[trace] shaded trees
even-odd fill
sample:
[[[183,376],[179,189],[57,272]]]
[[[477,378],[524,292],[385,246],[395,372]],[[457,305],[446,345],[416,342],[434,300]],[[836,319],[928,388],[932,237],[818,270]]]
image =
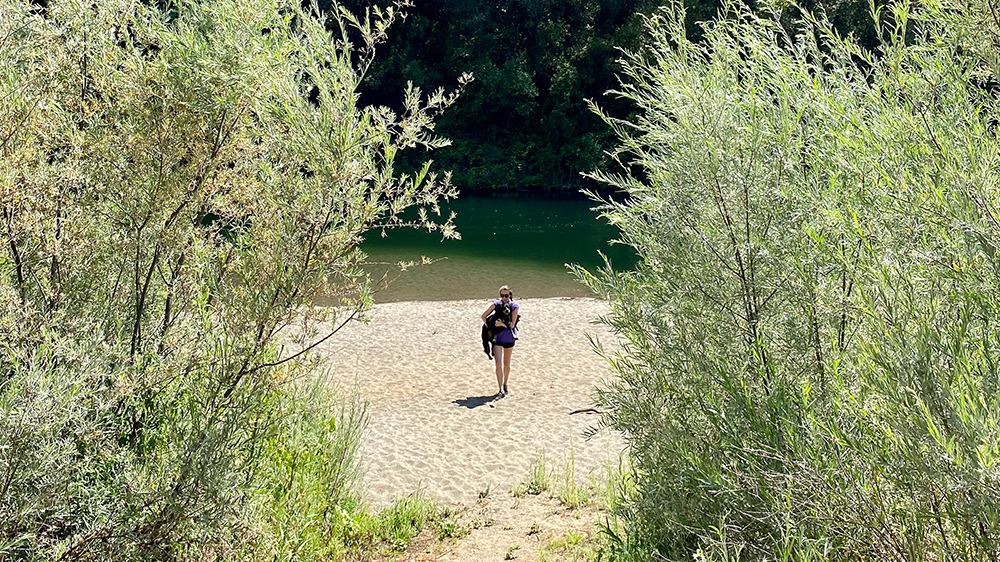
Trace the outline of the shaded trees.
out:
[[[636,110],[628,100],[605,94],[617,86],[619,48],[638,49],[644,40],[641,18],[663,4],[662,0],[507,0],[495,1],[419,0],[405,10],[407,18],[393,29],[364,85],[364,98],[387,106],[399,106],[398,93],[408,80],[427,89],[451,83],[464,72],[472,73],[476,80],[453,110],[439,120],[438,131],[455,143],[436,155],[443,168],[452,170],[462,189],[529,189],[534,190],[600,188],[599,184],[579,175],[607,165],[605,152],[614,146],[611,132],[587,109],[586,100],[597,100],[608,113],[622,118]],[[867,0],[851,0],[843,2],[807,2],[805,8],[825,8],[840,32],[859,35],[867,45],[875,38]],[[696,23],[712,19],[722,4],[716,0],[686,1],[685,26],[696,41],[702,32]],[[359,10],[372,4],[370,0],[353,0],[347,4]]]
[[[579,173],[593,169],[604,157],[602,153],[611,137],[602,123],[587,108],[585,99],[597,99],[619,108],[618,100],[604,98],[604,93],[616,84],[616,46],[637,44],[642,27],[635,15],[656,5],[652,0],[625,0],[609,2],[578,0],[560,2],[528,0],[507,0],[499,2],[417,2],[383,47],[386,56],[376,64],[366,84],[365,97],[381,104],[397,104],[399,85],[408,80],[427,88],[447,83],[465,71],[476,77],[459,103],[439,121],[438,132],[452,139],[454,144],[437,155],[442,166],[452,170],[464,189],[564,189],[590,185]]]

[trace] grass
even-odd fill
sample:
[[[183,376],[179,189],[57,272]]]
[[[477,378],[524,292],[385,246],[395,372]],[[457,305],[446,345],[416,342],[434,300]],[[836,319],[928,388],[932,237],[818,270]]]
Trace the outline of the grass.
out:
[[[544,451],[539,451],[524,480],[512,490],[513,497],[519,498],[526,494],[537,495],[546,492],[551,494],[567,507],[575,509],[590,505],[606,510],[610,509],[620,490],[628,489],[632,486],[627,458],[621,457],[617,458],[617,464],[610,460],[604,463],[598,474],[590,473],[588,485],[579,485],[576,476],[575,452],[571,444],[566,462],[560,475],[555,477],[547,466]],[[480,492],[480,498],[484,499],[484,493]]]
[[[561,483],[557,491],[557,496],[560,502],[570,508],[578,508],[589,504],[591,500],[591,494],[589,490],[584,487],[579,486],[576,481],[575,453],[571,443],[568,458]]]
[[[459,539],[469,534],[470,529],[459,524],[458,517],[461,512],[448,506],[440,507],[433,501],[427,498],[419,491],[404,498],[398,499],[389,508],[373,514],[362,510],[347,522],[342,538],[349,558],[355,560],[373,560],[404,551],[409,545],[423,530],[428,529],[438,541]]]
[[[449,507],[445,507],[439,511],[433,522],[436,537],[438,541],[450,539],[459,539],[467,535],[471,532],[470,528],[459,525],[457,518],[462,511],[455,511]]]
[[[539,562],[553,562],[557,560],[569,562],[595,562],[600,559],[603,551],[600,535],[592,536],[572,531],[568,531],[565,536],[552,540],[543,545],[539,552]]]
[[[591,473],[590,486],[594,493],[594,501],[597,507],[606,511],[611,511],[618,497],[631,497],[625,494],[631,494],[634,489],[634,484],[628,458],[621,454],[615,463],[609,460],[602,464],[602,473],[599,477]]]
[[[519,498],[525,494],[538,495],[551,489],[552,483],[546,467],[546,462],[544,450],[537,452],[536,458],[531,467],[526,480],[514,488],[512,492],[515,498]]]
[[[393,503],[389,508],[374,514],[361,510],[347,521],[343,532],[342,539],[349,553],[363,559],[368,559],[390,552],[401,552],[426,525],[436,519],[440,512],[436,504],[419,493],[414,493]]]

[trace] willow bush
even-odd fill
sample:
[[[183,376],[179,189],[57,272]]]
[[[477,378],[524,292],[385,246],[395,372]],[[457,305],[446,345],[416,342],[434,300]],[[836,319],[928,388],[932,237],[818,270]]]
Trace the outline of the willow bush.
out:
[[[0,0],[0,253],[0,558],[28,560],[306,558],[336,553],[339,522],[353,517],[358,505],[356,447],[364,416],[363,405],[317,390],[310,345],[327,337],[371,302],[357,247],[366,229],[404,225],[398,213],[415,204],[422,210],[415,225],[453,235],[450,219],[436,222],[437,200],[456,195],[446,178],[438,180],[424,168],[414,176],[398,176],[392,166],[401,149],[445,145],[433,132],[433,116],[452,102],[455,94],[408,91],[402,116],[379,107],[358,107],[357,88],[395,12],[373,11],[359,19],[340,9],[329,13],[286,0],[207,0],[154,3],[125,0],[95,2]],[[319,298],[333,305],[322,309],[311,306]]]
[[[682,9],[674,5],[648,20],[649,46],[625,56],[622,94],[642,110],[632,121],[605,118],[619,136],[621,172],[595,175],[623,192],[622,202],[603,200],[601,209],[642,259],[634,272],[576,272],[612,305],[605,320],[626,342],[621,351],[604,353],[619,377],[599,390],[599,399],[612,409],[604,422],[626,434],[633,457],[634,485],[622,490],[612,544],[618,558],[642,560],[991,560],[1000,556],[1000,423],[998,312],[998,223],[997,56],[990,42],[1000,30],[986,1],[964,4],[896,5],[873,14],[882,43],[873,53],[834,33],[822,17],[756,17],[736,2],[705,27],[704,42],[692,43],[684,34]]]

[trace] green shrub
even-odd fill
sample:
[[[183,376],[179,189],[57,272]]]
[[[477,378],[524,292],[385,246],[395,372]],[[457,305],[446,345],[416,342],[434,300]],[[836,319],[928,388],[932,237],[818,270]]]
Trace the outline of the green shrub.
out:
[[[986,560],[1000,557],[1000,500],[998,360],[998,261],[996,101],[986,86],[999,69],[995,54],[983,48],[986,35],[998,31],[986,3],[890,7],[876,14],[883,45],[873,54],[832,33],[823,19],[758,18],[733,3],[725,16],[706,25],[704,44],[685,39],[682,11],[676,6],[649,20],[650,46],[623,61],[626,79],[620,92],[643,110],[631,123],[607,118],[620,137],[619,161],[631,172],[596,176],[626,192],[619,202],[604,200],[602,210],[642,259],[636,272],[576,272],[613,306],[605,321],[627,340],[621,353],[604,353],[620,378],[600,389],[600,400],[613,411],[604,421],[628,435],[635,488],[624,488],[609,549],[620,558],[642,560]]]
[[[292,385],[278,399],[282,417],[275,420],[271,433],[262,441],[262,457],[259,469],[259,493],[247,510],[246,526],[253,530],[257,538],[253,550],[257,557],[270,559],[323,560],[335,558],[348,549],[340,538],[346,520],[368,513],[361,495],[361,476],[358,465],[358,448],[367,418],[365,405],[356,398],[347,400],[332,393],[327,380],[319,379]]]
[[[357,105],[357,87],[394,12],[373,12],[360,19],[337,9],[329,14],[286,0],[217,0],[158,3],[0,0],[0,322],[0,560],[112,560],[290,558],[325,553],[324,541],[362,508],[357,501],[355,454],[364,408],[323,392],[308,350],[371,303],[356,247],[367,229],[403,225],[398,213],[408,206],[421,206],[416,224],[452,235],[451,223],[433,220],[438,198],[455,196],[453,188],[423,170],[412,178],[393,173],[394,158],[403,148],[446,144],[432,134],[431,114],[449,105],[454,96],[407,91],[405,114]],[[333,305],[312,307],[319,298]]]

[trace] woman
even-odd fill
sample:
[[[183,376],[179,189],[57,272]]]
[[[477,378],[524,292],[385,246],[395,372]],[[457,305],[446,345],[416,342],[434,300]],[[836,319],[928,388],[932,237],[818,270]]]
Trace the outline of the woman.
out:
[[[494,332],[493,341],[493,354],[495,362],[498,387],[497,397],[503,397],[508,395],[507,383],[510,367],[512,351],[517,337],[515,326],[516,326],[519,310],[518,304],[512,301],[512,293],[508,286],[504,284],[499,291],[501,300],[493,302],[481,316],[483,323],[487,324],[487,317],[495,311],[499,311],[498,317],[495,322],[495,326],[500,329]],[[509,314],[502,313],[509,308]]]

